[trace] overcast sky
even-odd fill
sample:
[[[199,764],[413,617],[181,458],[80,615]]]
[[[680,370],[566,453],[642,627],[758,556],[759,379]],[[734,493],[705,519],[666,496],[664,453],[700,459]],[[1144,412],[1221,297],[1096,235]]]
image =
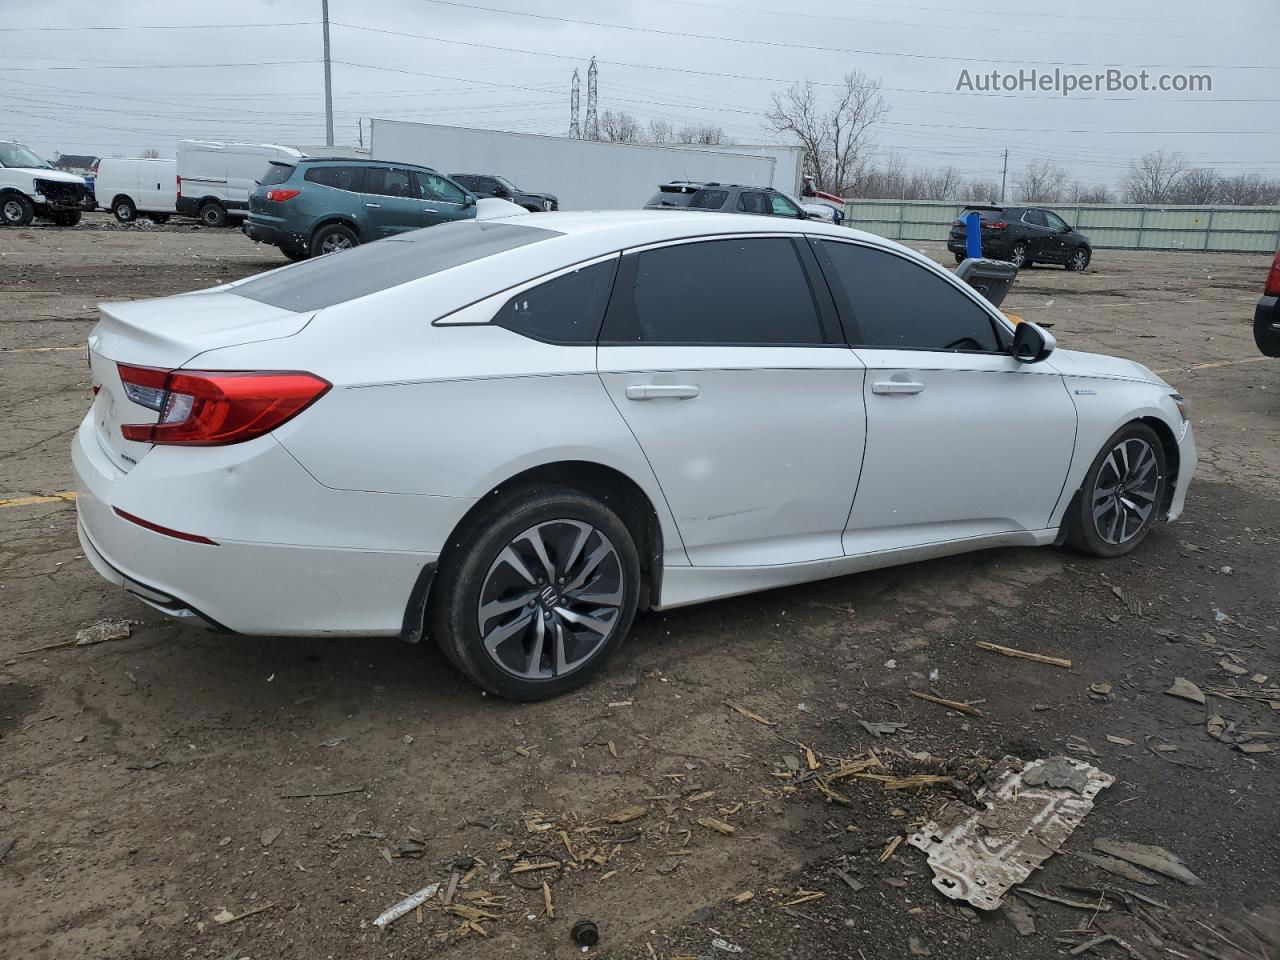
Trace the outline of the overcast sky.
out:
[[[880,79],[891,111],[873,134],[882,151],[897,150],[914,169],[954,164],[967,176],[999,177],[1002,149],[1010,148],[1010,177],[1028,160],[1051,157],[1084,183],[1114,183],[1132,156],[1164,147],[1228,175],[1250,170],[1279,178],[1280,25],[1273,0],[1121,2],[1098,0],[1049,5],[949,0],[796,0],[781,6],[766,0],[595,0],[331,0],[336,142],[355,144],[358,120],[381,117],[560,135],[568,130],[570,75],[580,67],[586,111],[586,65],[593,54],[599,59],[599,109],[627,110],[640,119],[719,124],[739,143],[774,140],[762,121],[771,93],[798,79],[830,84],[854,68]],[[297,144],[324,143],[320,0],[167,0],[166,4],[69,0],[45,4],[0,0],[0,139],[20,139],[48,157],[61,153],[128,156],[150,147],[172,157],[178,138],[239,139]],[[1131,72],[1210,74],[1213,90],[1201,93],[984,94],[955,92],[960,72],[1055,68],[1084,73],[1115,67]]]

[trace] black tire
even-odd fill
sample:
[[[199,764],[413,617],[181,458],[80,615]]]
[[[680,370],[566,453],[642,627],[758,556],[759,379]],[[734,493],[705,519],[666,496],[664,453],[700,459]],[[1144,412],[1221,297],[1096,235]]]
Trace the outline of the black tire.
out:
[[[1017,242],[1012,247],[1009,254],[1008,261],[1015,264],[1019,269],[1023,269],[1029,264],[1028,249],[1025,243]]]
[[[310,255],[314,257],[337,252],[359,245],[359,238],[353,230],[342,224],[330,224],[320,228],[313,234],[309,248]]]
[[[1142,422],[1130,422],[1110,437],[1095,458],[1065,518],[1067,543],[1081,551],[1105,558],[1113,558],[1129,553],[1143,540],[1163,509],[1167,484],[1167,464],[1163,444],[1153,429]],[[1141,462],[1136,459],[1143,443],[1152,454],[1155,482],[1138,484],[1137,480],[1129,477],[1117,485],[1118,493],[1110,499],[1098,492],[1107,490],[1117,473],[1107,462],[1122,444],[1126,445],[1127,454],[1136,469]],[[1121,527],[1121,542],[1110,539],[1099,528],[1103,526],[1111,527],[1115,514],[1110,509],[1100,517],[1095,517],[1095,508],[1101,510],[1109,504],[1127,517],[1125,524],[1136,519],[1135,514],[1120,507],[1121,502],[1143,505],[1144,499],[1149,505],[1146,515],[1132,532]],[[1125,458],[1118,457],[1112,462],[1119,467]]]
[[[23,194],[12,192],[0,196],[0,222],[7,226],[23,227],[31,223],[35,214],[34,204]]]
[[[137,210],[133,201],[128,196],[122,196],[115,199],[112,204],[112,212],[119,223],[131,223],[137,219]]]
[[[1082,272],[1086,269],[1091,261],[1091,248],[1081,246],[1070,252],[1064,265],[1065,269],[1069,271]]]
[[[214,228],[221,228],[227,225],[228,218],[226,209],[218,201],[208,201],[199,208],[199,218],[204,226]]]
[[[82,218],[82,212],[79,210],[61,210],[50,213],[50,220],[56,225],[62,227],[73,227],[79,224]]]
[[[484,691],[514,701],[535,701],[559,696],[584,684],[601,669],[632,627],[640,586],[639,561],[633,537],[620,518],[600,501],[571,488],[552,485],[531,485],[495,498],[455,531],[433,585],[427,620],[428,630],[450,661]],[[593,610],[587,617],[608,627],[607,635],[586,628],[584,635],[566,625],[582,619],[582,604],[567,587],[561,597],[558,585],[586,575],[585,570],[595,571],[575,590],[610,591],[619,601]],[[531,556],[525,535],[542,536],[546,530],[552,541],[539,540],[559,579],[547,574],[534,560],[525,569],[539,582],[528,584],[500,559],[511,546],[524,558]],[[498,601],[500,570],[516,585],[517,596],[526,589],[533,598],[481,621],[482,591],[492,590],[490,603]],[[495,647],[502,652],[489,653],[480,630],[491,625],[490,637],[512,625],[519,628]],[[574,558],[569,544],[584,527],[590,530]],[[558,647],[547,630],[567,631],[568,640]],[[525,672],[542,676],[520,676],[510,664],[523,659]],[[604,555],[594,568],[585,566],[585,559]],[[557,666],[557,653],[570,667],[562,672]],[[511,612],[515,614],[505,625],[498,622]],[[573,621],[555,612],[568,609]],[[541,651],[535,664],[533,650]]]
[[[966,258],[965,254],[954,253],[955,262],[958,264],[962,263]]]
[[[281,245],[279,248],[284,255],[290,260],[296,262],[309,258],[309,252],[303,245]]]

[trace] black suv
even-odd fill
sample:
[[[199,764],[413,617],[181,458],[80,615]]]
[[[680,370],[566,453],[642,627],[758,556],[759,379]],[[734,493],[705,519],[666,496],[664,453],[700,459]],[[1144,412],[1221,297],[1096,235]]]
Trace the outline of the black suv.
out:
[[[1063,264],[1068,270],[1083,271],[1091,261],[1091,247],[1088,237],[1073,229],[1062,217],[1050,210],[1032,207],[971,205],[964,208],[952,225],[947,245],[958,263],[967,258],[965,218],[973,211],[981,215],[982,252],[985,258],[1007,260],[1022,269],[1037,263]]]
[[[683,209],[779,216],[795,219],[821,219],[816,215],[809,214],[784,193],[773,188],[712,182],[672,181],[661,185],[657,194],[645,205],[645,209]]]
[[[548,193],[538,193],[522,190],[503,177],[491,174],[476,174],[456,173],[450,175],[451,179],[457,182],[480,198],[496,198],[503,199],[520,206],[531,212],[550,212],[558,210],[558,198]]]

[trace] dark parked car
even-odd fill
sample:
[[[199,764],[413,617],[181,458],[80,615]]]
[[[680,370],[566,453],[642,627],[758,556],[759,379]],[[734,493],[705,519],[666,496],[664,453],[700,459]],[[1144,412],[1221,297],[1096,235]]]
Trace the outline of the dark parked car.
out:
[[[503,199],[523,207],[531,212],[551,212],[559,209],[558,198],[551,194],[526,191],[521,189],[505,178],[494,174],[465,174],[454,173],[450,175],[452,179],[466,188],[480,198],[496,198]]]
[[[1276,252],[1265,284],[1263,296],[1259,300],[1255,310],[1254,331],[1255,341],[1261,353],[1270,357],[1280,357],[1280,252]]]
[[[644,209],[670,209],[699,210],[779,216],[795,219],[822,219],[819,215],[809,213],[787,195],[773,188],[713,182],[673,181],[662,185],[646,205]]]
[[[947,247],[955,256],[957,264],[967,257],[965,218],[973,211],[981,215],[982,252],[985,258],[1007,260],[1022,269],[1038,263],[1063,264],[1068,270],[1083,271],[1091,261],[1091,246],[1088,237],[1073,229],[1062,217],[1050,210],[1036,207],[981,205],[971,205],[964,208],[952,225]]]
[[[296,260],[350,248],[358,244],[449,221],[475,217],[476,197],[447,177],[429,168],[388,162],[341,159],[304,158],[297,160],[273,160],[249,198],[249,215],[242,228],[251,239],[279,247],[290,259]]]

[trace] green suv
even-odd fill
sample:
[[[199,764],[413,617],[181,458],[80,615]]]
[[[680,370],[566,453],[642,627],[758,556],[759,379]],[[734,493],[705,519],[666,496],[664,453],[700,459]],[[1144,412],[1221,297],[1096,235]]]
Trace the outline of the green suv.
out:
[[[305,158],[297,160],[273,160],[249,198],[249,214],[241,229],[250,239],[279,247],[293,261],[329,253],[404,232],[475,216],[477,198],[453,180],[427,167],[367,160]]]

